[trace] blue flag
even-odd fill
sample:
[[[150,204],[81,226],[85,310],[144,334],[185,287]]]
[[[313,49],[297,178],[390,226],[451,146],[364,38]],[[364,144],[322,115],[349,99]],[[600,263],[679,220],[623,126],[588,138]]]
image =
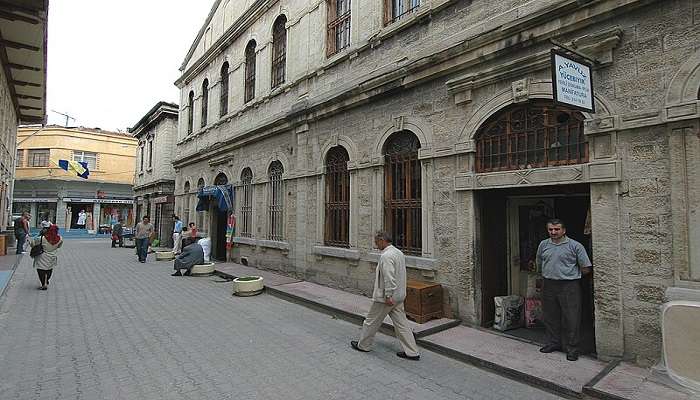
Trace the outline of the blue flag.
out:
[[[59,160],[58,164],[60,168],[70,172],[71,171],[75,172],[77,176],[84,179],[88,179],[89,173],[88,164],[85,162],[80,162],[69,160]]]

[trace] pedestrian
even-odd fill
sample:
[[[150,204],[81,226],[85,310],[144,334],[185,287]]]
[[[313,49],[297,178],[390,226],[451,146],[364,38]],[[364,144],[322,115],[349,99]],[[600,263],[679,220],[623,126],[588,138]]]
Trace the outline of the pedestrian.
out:
[[[78,214],[78,221],[74,224],[78,225],[78,229],[85,229],[85,223],[87,220],[87,215],[85,212],[85,210],[80,210],[80,212]]]
[[[581,315],[581,290],[580,281],[582,274],[586,275],[590,273],[592,265],[584,247],[582,244],[566,236],[566,228],[564,222],[559,219],[552,219],[547,222],[549,238],[541,241],[538,247],[536,259],[544,279],[543,286],[543,310],[547,344],[539,350],[543,353],[549,353],[562,350],[562,332],[566,340],[567,361],[576,361],[579,356],[578,346]]]
[[[177,215],[173,215],[174,220],[173,237],[173,252],[175,255],[180,254],[181,250],[182,241],[183,223]]]
[[[382,252],[376,268],[374,288],[372,297],[373,303],[363,324],[359,341],[351,341],[351,347],[357,351],[369,352],[372,346],[374,337],[381,326],[385,318],[388,314],[393,323],[396,336],[403,350],[395,354],[399,357],[418,361],[420,357],[414,336],[407,319],[404,308],[404,302],[406,295],[406,275],[405,256],[401,251],[392,245],[392,237],[386,232],[379,231],[374,237],[375,244]]]
[[[29,221],[31,217],[27,211],[22,211],[21,216],[14,221],[14,233],[17,243],[16,254],[24,254],[24,248],[27,237],[30,231],[29,228]]]
[[[171,276],[190,276],[192,268],[196,265],[204,264],[204,248],[198,243],[192,243],[183,248],[182,252],[174,261],[174,266],[175,272]],[[180,273],[182,269],[186,270],[184,274]]]
[[[58,258],[57,255],[58,249],[62,246],[63,242],[62,238],[58,233],[58,226],[45,220],[47,227],[42,221],[43,230],[39,236],[30,239],[30,246],[36,246],[41,245],[43,249],[41,253],[35,256],[33,264],[38,274],[41,283],[40,290],[47,290],[52,274],[53,269],[56,267]]]
[[[190,237],[196,241],[198,232],[198,230],[194,222],[190,222],[189,225],[189,227]]]
[[[150,223],[150,219],[147,215],[143,217],[142,222],[137,223],[135,230],[135,235],[136,247],[138,258],[141,263],[145,263],[147,259],[148,249],[151,241],[155,233],[154,226]]]
[[[113,225],[112,230],[112,239],[111,248],[115,248],[118,243],[119,248],[123,247],[123,227],[122,225],[123,221],[120,217],[117,222]]]

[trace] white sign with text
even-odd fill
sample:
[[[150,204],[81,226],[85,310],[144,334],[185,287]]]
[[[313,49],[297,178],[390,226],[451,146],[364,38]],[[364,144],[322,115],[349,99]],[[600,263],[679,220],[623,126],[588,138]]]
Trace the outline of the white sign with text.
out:
[[[552,51],[552,71],[554,98],[555,102],[581,110],[593,113],[595,112],[594,106],[593,87],[591,72],[591,66],[584,62],[575,60],[563,54],[556,51]]]

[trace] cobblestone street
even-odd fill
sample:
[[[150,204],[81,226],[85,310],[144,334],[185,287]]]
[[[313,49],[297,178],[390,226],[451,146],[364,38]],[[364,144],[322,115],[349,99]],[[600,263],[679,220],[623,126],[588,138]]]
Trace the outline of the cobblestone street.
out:
[[[222,283],[219,277],[171,278],[171,262],[155,262],[152,254],[147,264],[139,264],[132,249],[111,249],[105,240],[67,240],[47,292],[37,290],[39,283],[26,255],[0,303],[0,394],[1,400],[18,399],[390,399],[553,399],[560,397],[424,350],[419,363],[395,357],[398,345],[392,337],[379,335],[374,352],[367,354],[352,351],[348,344],[359,332],[358,326],[265,294],[250,298],[231,297],[231,283]]]

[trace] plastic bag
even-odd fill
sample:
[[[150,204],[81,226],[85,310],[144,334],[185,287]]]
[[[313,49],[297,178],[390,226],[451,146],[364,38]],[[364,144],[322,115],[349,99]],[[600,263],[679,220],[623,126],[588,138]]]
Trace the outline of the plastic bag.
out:
[[[500,296],[494,297],[495,307],[494,329],[502,331],[523,327],[524,323],[524,317],[523,308],[524,302],[522,297],[514,295],[509,296]]]

